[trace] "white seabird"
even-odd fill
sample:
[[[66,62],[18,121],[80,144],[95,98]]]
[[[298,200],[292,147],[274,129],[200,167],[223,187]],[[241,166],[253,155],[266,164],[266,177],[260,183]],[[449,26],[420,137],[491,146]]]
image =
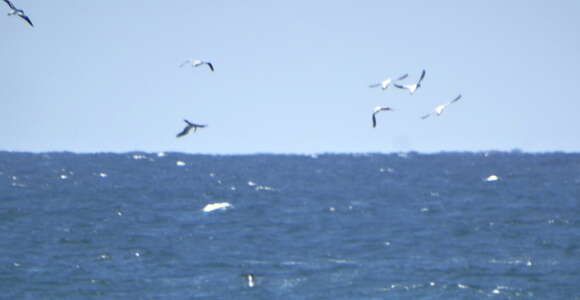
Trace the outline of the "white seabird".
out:
[[[414,84],[404,85],[394,84],[394,86],[400,89],[408,89],[411,95],[414,94],[417,89],[421,87],[421,84],[425,76],[426,72],[427,71],[423,70],[419,80]]]
[[[194,129],[194,133],[198,128],[204,128],[208,126],[206,125],[204,125],[192,123],[187,120],[185,120],[183,121],[187,124],[185,128],[179,133],[178,133],[176,137],[181,137],[187,135],[191,129]]]
[[[454,99],[448,103],[436,106],[433,112],[428,114],[421,117],[421,119],[425,119],[435,114],[435,115],[440,116],[447,106],[457,101],[462,97],[461,94]]]
[[[377,114],[382,111],[393,111],[393,109],[389,107],[385,107],[377,106],[377,108],[376,106],[372,115],[372,120],[373,128],[377,127],[376,126],[376,114]]]
[[[8,14],[8,16],[17,15],[24,20],[31,26],[34,27],[34,26],[28,16],[24,14],[24,11],[15,7],[9,0],[4,0],[5,3],[9,6],[11,10]]]
[[[254,287],[256,285],[255,276],[254,274],[249,273],[247,274],[242,274],[242,276],[246,278],[248,282],[249,283],[247,283],[249,287]]]
[[[188,59],[181,64],[180,67],[182,67],[188,64],[191,64],[192,67],[197,67],[201,66],[205,64],[209,66],[210,69],[213,73],[214,69],[214,68],[211,62],[208,62],[200,60]]]
[[[369,85],[370,88],[381,87],[383,91],[384,90],[387,89],[390,85],[396,81],[399,81],[404,79],[408,77],[408,74],[405,74],[396,79],[388,78],[378,83],[373,84]]]

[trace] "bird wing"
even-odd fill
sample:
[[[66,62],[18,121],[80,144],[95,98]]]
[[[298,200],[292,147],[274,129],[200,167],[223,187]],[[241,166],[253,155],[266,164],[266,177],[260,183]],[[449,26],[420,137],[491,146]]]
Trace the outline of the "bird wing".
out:
[[[425,119],[431,116],[433,114],[431,113],[428,114],[420,117],[422,118],[420,119]]]
[[[405,74],[400,77],[395,80],[399,81],[405,79],[408,77],[408,74]]]
[[[420,84],[423,80],[426,74],[426,72],[427,71],[423,70],[419,80],[417,84],[421,85]]]
[[[213,65],[209,62],[205,63],[207,64],[212,72],[214,71],[214,69]]]
[[[457,97],[447,104],[451,104],[461,99],[462,95],[460,93]]]
[[[373,113],[372,118],[372,123],[374,129],[376,126],[376,113],[377,112]]]
[[[177,138],[187,135],[189,131],[190,131],[192,127],[191,126],[187,126],[179,133],[178,133],[176,137],[179,137]]]
[[[182,67],[191,62],[189,61],[191,60],[187,60],[185,61],[182,63],[181,63],[179,67]]]
[[[407,89],[405,86],[397,84],[394,84],[394,86],[400,89]]]
[[[375,83],[377,84],[373,84],[369,85],[369,88],[373,88],[381,86],[381,83]]]
[[[192,123],[189,121],[185,119],[184,118],[184,122],[190,126],[196,126],[196,124]]]
[[[25,14],[20,14],[19,17],[20,17],[26,21],[30,26],[34,27],[34,26],[28,16],[24,15]]]
[[[8,0],[4,0],[4,1],[11,9],[16,10],[16,7]]]

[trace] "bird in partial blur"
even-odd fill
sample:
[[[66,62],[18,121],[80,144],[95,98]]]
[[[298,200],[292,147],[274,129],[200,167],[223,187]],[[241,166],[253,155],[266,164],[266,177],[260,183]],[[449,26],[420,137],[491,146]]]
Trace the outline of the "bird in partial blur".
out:
[[[377,106],[377,108],[376,106],[372,115],[372,124],[373,128],[375,128],[377,123],[376,118],[376,116],[379,112],[384,111],[393,111],[393,109],[389,107],[385,107]]]
[[[425,115],[421,117],[421,119],[425,119],[431,116],[431,115],[435,115],[440,116],[442,113],[446,108],[448,106],[451,104],[456,102],[462,98],[461,94],[456,97],[456,98],[449,102],[448,103],[439,105],[435,107],[433,112]]]
[[[188,64],[189,64],[193,67],[198,67],[204,65],[208,65],[211,71],[213,72],[214,70],[214,68],[211,62],[208,62],[200,60],[189,59],[180,64],[180,67],[182,67]]]
[[[387,89],[390,85],[396,81],[399,81],[404,79],[408,77],[408,74],[405,74],[395,79],[389,78],[388,78],[378,83],[373,84],[369,85],[370,88],[381,87],[383,91],[384,90]]]
[[[206,125],[204,125],[192,123],[187,120],[185,120],[183,121],[187,124],[185,128],[179,133],[178,133],[176,137],[182,137],[188,134],[192,128],[194,131],[194,132],[199,128],[204,128],[208,126]]]
[[[8,0],[4,0],[5,3],[9,6],[11,10],[8,14],[8,16],[16,15],[18,16],[27,22],[30,26],[34,27],[34,26],[29,18],[24,12],[23,10],[17,8]]]
[[[417,89],[421,87],[422,82],[425,76],[426,72],[427,71],[423,70],[419,80],[414,84],[404,85],[394,84],[394,86],[400,89],[405,89],[409,90],[410,94],[413,95],[416,91]]]

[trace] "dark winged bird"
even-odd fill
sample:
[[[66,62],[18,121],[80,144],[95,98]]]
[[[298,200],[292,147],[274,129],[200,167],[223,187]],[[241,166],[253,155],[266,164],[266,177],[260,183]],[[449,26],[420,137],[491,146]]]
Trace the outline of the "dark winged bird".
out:
[[[192,67],[197,67],[201,66],[205,64],[209,66],[210,69],[213,73],[214,69],[214,68],[211,62],[201,61],[203,60],[198,60],[188,59],[181,64],[180,67],[182,67],[188,64],[191,64]]]
[[[446,108],[448,106],[453,103],[457,101],[462,98],[461,94],[456,97],[456,98],[449,102],[448,103],[439,105],[435,107],[433,112],[428,114],[421,117],[421,119],[425,119],[431,116],[431,115],[435,115],[440,116],[442,113]]]
[[[15,7],[9,0],[4,0],[5,3],[9,6],[11,10],[8,14],[9,16],[16,15],[17,15],[24,20],[31,26],[34,27],[34,26],[28,16],[24,14],[24,11]]]
[[[204,125],[192,123],[187,120],[185,120],[183,121],[187,124],[185,128],[179,133],[177,135],[178,138],[184,136],[188,134],[191,129],[195,130],[194,131],[194,132],[199,128],[204,128],[208,126],[206,125]]]
[[[421,84],[425,76],[426,72],[427,71],[423,70],[419,80],[414,84],[404,85],[394,84],[394,86],[400,89],[408,89],[411,95],[414,94],[417,89],[421,87]]]
[[[377,123],[376,120],[376,114],[377,114],[382,111],[393,111],[393,109],[389,107],[385,107],[377,106],[374,111],[372,115],[372,122],[373,128],[375,128]]]

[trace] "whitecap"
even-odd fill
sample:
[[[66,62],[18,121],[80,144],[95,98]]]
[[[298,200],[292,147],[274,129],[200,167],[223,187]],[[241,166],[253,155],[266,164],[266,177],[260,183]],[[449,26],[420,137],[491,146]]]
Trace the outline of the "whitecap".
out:
[[[217,203],[211,203],[204,206],[202,210],[205,212],[211,212],[217,210],[225,210],[233,206],[230,203],[226,202],[219,202]]]
[[[259,185],[260,186],[256,186],[255,189],[257,191],[263,190],[270,191],[274,190],[273,188],[269,186],[265,186]]]
[[[491,182],[498,181],[499,179],[499,177],[497,175],[493,174],[489,175],[485,180],[487,182]]]
[[[179,166],[184,166],[187,164],[185,162],[181,161],[176,161],[176,165]]]

